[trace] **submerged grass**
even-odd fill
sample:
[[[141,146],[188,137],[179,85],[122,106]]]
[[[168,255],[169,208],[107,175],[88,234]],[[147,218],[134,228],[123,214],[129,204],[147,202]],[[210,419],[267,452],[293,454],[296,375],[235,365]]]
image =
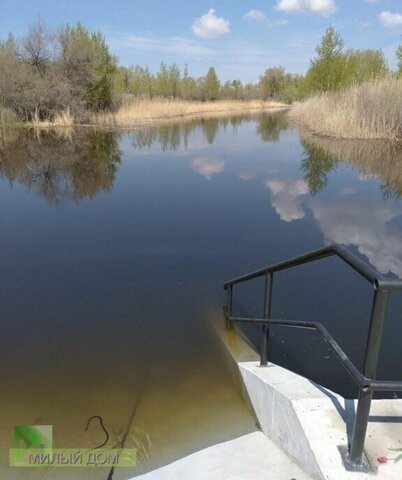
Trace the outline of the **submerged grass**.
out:
[[[402,140],[402,78],[388,78],[369,82],[358,86],[354,86],[340,92],[320,94],[312,97],[303,102],[295,104],[290,111],[290,117],[295,123],[309,127],[314,133],[322,135],[348,139],[385,139]]]
[[[229,101],[199,102],[179,100],[138,100],[123,105],[115,112],[103,112],[93,116],[93,124],[106,127],[135,127],[163,123],[167,121],[180,120],[186,117],[194,118],[195,117],[216,117],[236,113],[246,113],[287,107],[286,105],[278,102],[265,102],[256,100],[250,101]]]

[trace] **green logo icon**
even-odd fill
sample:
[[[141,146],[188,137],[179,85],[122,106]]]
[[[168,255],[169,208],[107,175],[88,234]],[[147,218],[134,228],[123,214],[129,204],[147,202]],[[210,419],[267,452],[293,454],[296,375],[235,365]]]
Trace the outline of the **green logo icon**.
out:
[[[53,425],[22,425],[20,426],[15,426],[14,429],[13,448],[17,449],[32,448],[52,448],[53,438]]]
[[[126,448],[102,448],[107,442],[109,437],[101,419],[101,424],[107,436],[106,442],[99,447],[93,448],[87,448],[61,449],[53,448],[53,426],[49,425],[20,425],[14,427],[13,448],[10,449],[10,466],[17,467],[108,467],[132,467],[136,465],[136,449]]]

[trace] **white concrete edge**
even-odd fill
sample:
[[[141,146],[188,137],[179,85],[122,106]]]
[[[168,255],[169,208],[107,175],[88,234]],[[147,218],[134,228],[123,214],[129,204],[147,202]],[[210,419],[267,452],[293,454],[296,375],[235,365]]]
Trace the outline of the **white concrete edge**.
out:
[[[255,362],[243,362],[238,364],[240,372],[244,382],[257,419],[263,432],[307,473],[316,480],[325,480],[313,451],[293,405],[292,401],[278,386],[289,388],[289,379],[294,375],[280,367],[272,366],[264,368],[264,375],[269,375],[275,373],[277,384],[261,380],[260,374],[256,374],[255,368],[259,368],[261,374],[262,370]],[[284,377],[282,379],[278,378],[278,373]]]

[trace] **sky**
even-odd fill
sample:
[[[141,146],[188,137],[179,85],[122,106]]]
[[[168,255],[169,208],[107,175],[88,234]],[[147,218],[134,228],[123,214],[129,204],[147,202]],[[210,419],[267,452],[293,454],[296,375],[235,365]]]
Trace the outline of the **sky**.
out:
[[[40,18],[52,29],[66,23],[73,24],[80,20],[89,30],[100,30],[104,33],[112,52],[117,55],[121,64],[127,66],[135,64],[148,65],[155,72],[162,61],[169,63],[177,63],[181,68],[187,63],[191,76],[204,76],[209,66],[214,66],[222,80],[237,78],[245,82],[255,82],[267,67],[283,66],[291,73],[304,73],[327,26],[331,24],[342,34],[348,48],[362,49],[369,48],[382,48],[391,67],[395,68],[395,51],[402,37],[402,0],[179,0],[0,0],[0,38],[5,39],[10,30],[18,38],[24,35],[30,25]]]

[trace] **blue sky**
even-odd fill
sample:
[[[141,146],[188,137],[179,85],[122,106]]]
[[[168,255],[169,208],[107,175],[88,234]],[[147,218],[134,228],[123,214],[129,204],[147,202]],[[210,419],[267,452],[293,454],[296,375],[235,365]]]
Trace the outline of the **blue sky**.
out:
[[[40,16],[52,28],[68,22],[72,24],[80,20],[90,30],[99,29],[103,31],[112,50],[124,65],[138,64],[145,65],[156,71],[161,61],[183,65],[188,63],[190,74],[197,76],[204,75],[209,66],[214,65],[222,79],[239,78],[243,81],[256,81],[264,69],[273,66],[283,66],[289,71],[296,73],[304,72],[326,27],[331,24],[341,33],[349,48],[382,48],[392,68],[396,65],[394,53],[402,35],[402,0],[225,0],[98,0],[94,1],[76,0],[63,1],[53,0],[0,0],[0,37],[4,39],[11,30],[18,38],[25,33],[28,26]]]

